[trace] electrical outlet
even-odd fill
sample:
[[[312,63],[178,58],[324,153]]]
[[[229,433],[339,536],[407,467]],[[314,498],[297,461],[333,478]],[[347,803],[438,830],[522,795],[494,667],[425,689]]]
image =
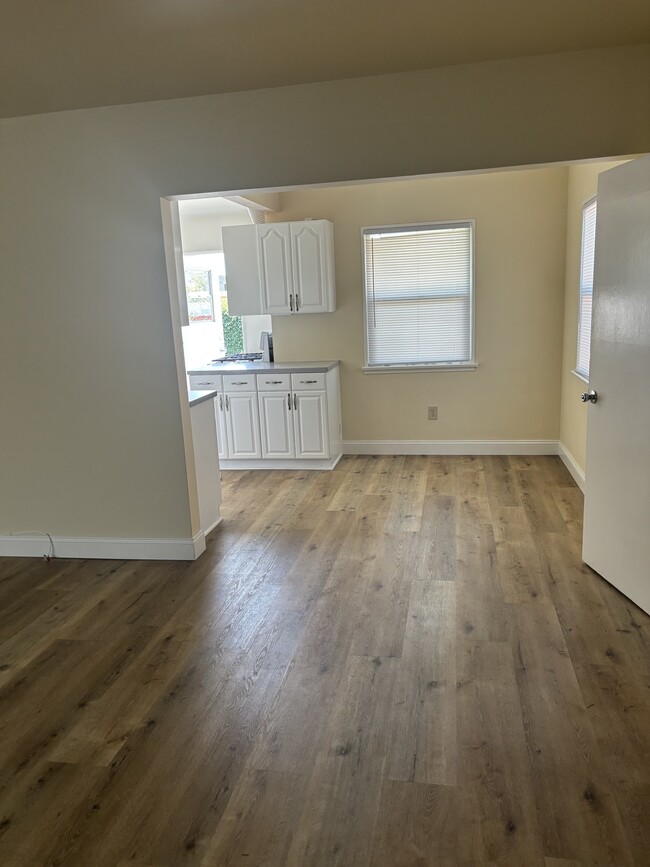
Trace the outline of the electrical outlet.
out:
[[[438,420],[438,406],[429,406],[427,416],[428,420]]]

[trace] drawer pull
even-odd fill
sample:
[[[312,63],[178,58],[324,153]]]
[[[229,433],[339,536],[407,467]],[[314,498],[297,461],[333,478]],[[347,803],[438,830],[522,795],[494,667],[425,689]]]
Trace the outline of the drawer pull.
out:
[[[214,384],[210,381],[205,381],[197,383],[199,385],[210,385]]]
[[[318,380],[300,380],[301,384],[317,384],[318,382]]]
[[[282,384],[283,381],[281,380],[268,380],[264,382],[267,384]]]
[[[248,381],[234,381],[230,384],[235,385],[247,385],[249,384]]]

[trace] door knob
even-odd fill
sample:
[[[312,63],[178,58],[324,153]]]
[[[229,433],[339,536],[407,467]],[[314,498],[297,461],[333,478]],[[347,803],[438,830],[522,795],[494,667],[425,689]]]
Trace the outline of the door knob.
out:
[[[581,394],[581,401],[584,403],[590,402],[595,404],[598,399],[598,395],[596,391],[592,389],[588,391]]]

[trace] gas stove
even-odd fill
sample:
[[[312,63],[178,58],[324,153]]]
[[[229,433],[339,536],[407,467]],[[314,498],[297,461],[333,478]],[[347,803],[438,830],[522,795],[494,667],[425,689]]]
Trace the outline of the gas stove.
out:
[[[263,356],[261,352],[257,353],[246,353],[234,354],[212,360],[212,363],[218,364],[219,363],[227,363],[235,361],[257,361],[261,360]]]

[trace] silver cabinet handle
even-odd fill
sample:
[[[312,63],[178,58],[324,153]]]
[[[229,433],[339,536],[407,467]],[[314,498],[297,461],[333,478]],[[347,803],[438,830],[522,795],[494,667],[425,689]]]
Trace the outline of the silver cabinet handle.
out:
[[[229,399],[227,393],[225,396],[225,404],[226,410],[229,410]]]
[[[220,394],[219,397],[219,402],[220,410],[223,411],[223,395]]]
[[[199,382],[198,385],[205,385],[209,386],[213,384],[211,381],[202,381],[204,382]]]
[[[598,399],[598,395],[596,391],[591,388],[589,391],[581,394],[581,401],[584,403],[590,402],[595,404]]]
[[[293,314],[293,296],[291,293],[289,296],[289,302],[290,310]]]
[[[300,311],[299,310],[299,297],[297,293],[296,292],[295,298],[295,302],[296,312]]]
[[[247,385],[249,384],[248,381],[234,381],[230,384],[233,385]]]
[[[301,380],[300,383],[303,384],[317,384],[318,382],[318,380]]]
[[[297,397],[295,393],[294,392],[293,399],[294,410],[297,410]]]
[[[282,384],[282,380],[268,380],[264,382],[266,383],[264,384]]]
[[[288,393],[288,409],[291,410],[291,395],[292,394]]]

